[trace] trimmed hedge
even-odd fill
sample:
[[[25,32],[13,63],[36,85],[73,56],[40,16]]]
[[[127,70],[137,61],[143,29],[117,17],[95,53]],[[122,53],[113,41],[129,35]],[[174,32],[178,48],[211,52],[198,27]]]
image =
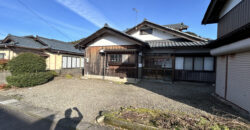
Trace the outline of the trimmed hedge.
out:
[[[45,59],[41,57],[38,55],[31,53],[23,53],[14,58],[10,61],[8,63],[8,68],[12,74],[12,75],[16,75],[26,73],[32,73],[41,72],[45,72],[46,68],[46,64]]]
[[[38,85],[43,84],[51,80],[52,78],[53,80],[54,75],[50,72],[49,71],[47,72],[30,73],[27,73],[21,74],[10,76],[9,75],[6,79],[9,84],[13,86],[20,87],[27,87],[34,86]]]

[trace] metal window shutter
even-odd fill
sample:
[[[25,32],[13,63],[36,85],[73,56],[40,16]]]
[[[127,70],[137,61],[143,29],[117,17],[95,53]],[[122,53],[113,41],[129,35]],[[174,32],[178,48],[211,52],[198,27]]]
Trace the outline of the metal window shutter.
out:
[[[218,56],[217,59],[216,75],[216,94],[217,94],[222,97],[225,98],[224,96],[225,94],[225,82],[226,78],[225,80],[226,72],[226,57],[224,56]]]
[[[229,56],[228,61],[228,70],[229,68],[228,75],[228,83],[227,100],[228,100],[234,103],[244,109],[250,112],[250,50],[249,52],[234,54],[236,55]]]

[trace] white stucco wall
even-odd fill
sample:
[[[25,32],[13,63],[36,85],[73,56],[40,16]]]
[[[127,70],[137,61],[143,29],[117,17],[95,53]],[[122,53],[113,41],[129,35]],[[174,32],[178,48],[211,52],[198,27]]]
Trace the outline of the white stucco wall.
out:
[[[140,30],[137,31],[131,34],[131,36],[133,36],[139,39],[144,41],[149,40],[163,40],[167,39],[178,38],[166,32],[161,31],[159,30],[153,29],[153,33],[151,34],[144,35],[140,35]]]
[[[227,0],[227,2],[224,6],[220,14],[220,18],[221,18],[226,14],[238,4],[243,0]]]
[[[122,39],[122,38],[110,35],[104,35],[104,36],[100,38],[93,42],[90,46],[108,46],[123,45],[134,45],[134,43],[125,39]]]
[[[217,94],[221,97],[225,98],[225,90],[226,74],[226,56],[218,56],[217,59],[216,75],[216,94]]]

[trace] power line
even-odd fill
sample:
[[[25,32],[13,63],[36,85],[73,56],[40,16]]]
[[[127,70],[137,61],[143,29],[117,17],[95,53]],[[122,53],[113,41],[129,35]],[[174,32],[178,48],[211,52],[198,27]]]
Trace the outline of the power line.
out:
[[[73,41],[72,39],[63,32],[58,29],[54,26],[52,25],[54,24],[51,24],[45,19],[37,13],[31,8],[25,4],[25,3],[20,0],[16,0],[29,11],[34,15],[39,18],[45,23],[53,29],[62,35],[66,37],[70,40]]]
[[[138,13],[139,11],[135,8],[133,8],[133,12],[134,10],[136,14],[136,25],[137,25]]]

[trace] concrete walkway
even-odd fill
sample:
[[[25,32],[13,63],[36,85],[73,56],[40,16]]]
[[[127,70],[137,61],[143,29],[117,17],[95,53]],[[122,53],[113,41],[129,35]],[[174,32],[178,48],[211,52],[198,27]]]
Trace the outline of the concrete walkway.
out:
[[[35,107],[20,101],[13,99],[0,95],[0,130],[6,130],[6,129],[10,130],[23,129],[27,130],[31,129],[44,130],[63,130],[70,129],[91,130],[111,130],[112,128],[86,122],[80,122],[76,124],[72,124],[72,121],[67,122],[68,119],[63,116],[65,115],[60,115],[59,112],[43,108]],[[59,122],[63,122],[64,123],[59,123]]]

